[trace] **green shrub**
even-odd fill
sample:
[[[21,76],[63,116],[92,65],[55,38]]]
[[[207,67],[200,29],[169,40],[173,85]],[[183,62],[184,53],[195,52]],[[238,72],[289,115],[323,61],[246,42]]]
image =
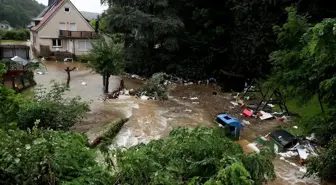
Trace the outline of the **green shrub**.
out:
[[[331,141],[330,142],[326,150],[317,157],[314,157],[308,160],[308,173],[305,175],[309,176],[317,174],[322,180],[336,180],[336,172],[335,174],[336,168],[336,156],[335,158],[336,150],[336,138]]]
[[[175,128],[166,139],[154,140],[145,145],[144,143],[127,149],[117,149],[116,156],[117,176],[119,176],[119,180],[118,184],[171,184],[178,185],[187,184],[191,185],[206,184],[251,185],[261,185],[265,182],[275,178],[274,168],[271,159],[268,155],[254,154],[243,154],[241,147],[224,136],[222,131],[218,129],[200,127],[195,129],[179,128]]]
[[[147,96],[154,97],[157,99],[162,100],[167,100],[168,98],[168,84],[166,84],[166,79],[167,75],[164,73],[154,73],[151,78],[147,80],[144,87],[142,88],[141,88],[139,92],[142,93]]]
[[[83,55],[81,56],[76,56],[76,60],[80,61],[78,62],[87,63],[89,61],[89,57],[87,55]]]
[[[16,29],[12,30],[0,30],[0,38],[3,40],[10,40],[25,41],[30,39],[30,34],[29,30],[25,29]]]
[[[113,180],[110,174],[101,166],[95,161],[96,157],[95,151],[90,149],[85,146],[87,142],[87,138],[77,133],[52,131],[43,131],[35,128],[31,131],[13,130],[9,130],[5,131],[0,129],[0,184],[12,185],[19,184],[34,184],[38,185],[55,184],[85,184],[104,185],[113,184]]]
[[[20,106],[17,113],[18,117],[18,124],[19,128],[23,129],[32,128],[36,119],[41,120],[40,128],[49,128],[59,130],[67,130],[76,123],[83,119],[89,110],[89,106],[87,102],[83,102],[80,97],[68,98],[64,98],[64,94],[67,89],[65,85],[54,83],[51,90],[49,92],[45,92],[41,87],[36,90],[35,98],[28,100]]]
[[[13,123],[17,121],[17,114],[16,114],[19,109],[20,105],[24,102],[23,99],[23,97],[18,94],[15,93],[15,91],[9,88],[2,86],[0,86],[0,128],[4,128],[8,127],[10,123]]]

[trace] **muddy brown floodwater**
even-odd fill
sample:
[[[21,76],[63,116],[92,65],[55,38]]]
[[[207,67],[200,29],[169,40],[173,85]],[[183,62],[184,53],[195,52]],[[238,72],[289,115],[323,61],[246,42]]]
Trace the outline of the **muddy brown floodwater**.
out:
[[[53,62],[45,61],[48,73],[43,75],[36,74],[35,77],[37,83],[49,88],[51,79],[60,82],[66,82],[67,76],[64,70],[67,67],[75,67],[79,68],[71,73],[70,91],[65,95],[71,97],[79,95],[86,101],[91,101],[91,111],[86,120],[77,124],[72,128],[76,131],[86,133],[90,139],[94,138],[96,133],[100,131],[104,125],[119,117],[129,117],[130,119],[124,126],[116,137],[115,142],[117,146],[128,147],[141,143],[147,143],[153,139],[158,139],[167,136],[174,127],[181,126],[192,128],[199,126],[213,126],[212,121],[216,114],[225,112],[233,115],[241,119],[247,119],[240,116],[240,110],[230,109],[230,94],[221,93],[217,91],[217,95],[212,95],[212,92],[217,90],[213,86],[205,85],[176,86],[171,89],[169,100],[165,101],[137,100],[131,97],[122,97],[119,99],[102,102],[99,98],[102,94],[102,76],[93,73],[82,64],[75,62]],[[315,185],[320,184],[318,179],[308,178],[300,179],[305,174],[299,170],[300,168],[277,158],[274,162],[278,179],[268,184],[277,185]],[[241,134],[241,138],[249,140],[251,142],[260,135],[265,135],[271,131],[281,123],[273,120],[269,121],[257,122],[254,120],[248,120],[252,123],[246,126]],[[138,80],[125,78],[125,85],[128,89],[141,87],[143,82]],[[120,78],[116,77],[111,77],[110,82],[110,91],[116,89],[119,82]],[[197,97],[198,99],[191,100],[192,97]],[[82,85],[83,81],[87,85]]]

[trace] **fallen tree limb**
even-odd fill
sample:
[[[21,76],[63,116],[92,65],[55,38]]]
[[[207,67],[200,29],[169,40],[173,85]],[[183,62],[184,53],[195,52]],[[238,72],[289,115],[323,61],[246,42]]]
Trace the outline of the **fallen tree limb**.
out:
[[[108,145],[112,144],[112,141],[122,128],[125,123],[130,119],[128,118],[120,118],[122,119],[118,119],[110,123],[98,134],[99,136],[90,142],[89,140],[89,146],[91,147],[95,147],[102,144],[104,145]],[[100,145],[99,148],[101,148]]]

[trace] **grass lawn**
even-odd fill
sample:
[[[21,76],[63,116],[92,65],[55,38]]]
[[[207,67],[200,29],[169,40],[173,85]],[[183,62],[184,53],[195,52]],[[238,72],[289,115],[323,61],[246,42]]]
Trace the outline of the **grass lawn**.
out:
[[[306,128],[300,126],[300,122],[301,120],[302,119],[314,116],[322,112],[318,101],[318,99],[316,95],[311,101],[304,105],[299,107],[297,104],[297,101],[293,100],[286,102],[286,106],[287,106],[289,112],[294,113],[295,113],[301,116],[301,119],[300,118],[296,118],[291,124],[287,125],[282,125],[281,128],[284,129],[297,136],[304,136],[309,135],[309,134]],[[273,108],[277,111],[281,109],[277,106]],[[294,128],[294,126],[296,126],[299,128]]]
[[[322,112],[321,111],[320,105],[318,101],[318,97],[316,95],[311,101],[304,105],[300,107],[297,105],[297,101],[293,100],[286,102],[286,106],[287,106],[289,112],[295,113],[299,114],[302,118],[307,117],[313,116]],[[275,108],[279,109],[278,107]]]

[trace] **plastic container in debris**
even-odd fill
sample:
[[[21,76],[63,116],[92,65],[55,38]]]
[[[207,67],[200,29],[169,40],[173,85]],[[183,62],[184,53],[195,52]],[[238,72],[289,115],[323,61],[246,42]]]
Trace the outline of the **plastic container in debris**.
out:
[[[283,152],[297,144],[298,141],[296,137],[288,132],[284,130],[276,130],[272,132],[271,132],[269,136],[270,136],[270,144],[273,145],[275,153],[278,153]]]
[[[240,131],[243,127],[243,126],[238,119],[230,116],[231,115],[225,114],[219,114],[214,120],[214,124],[215,124],[223,128],[225,132],[225,134],[235,140],[238,140],[240,137]]]

